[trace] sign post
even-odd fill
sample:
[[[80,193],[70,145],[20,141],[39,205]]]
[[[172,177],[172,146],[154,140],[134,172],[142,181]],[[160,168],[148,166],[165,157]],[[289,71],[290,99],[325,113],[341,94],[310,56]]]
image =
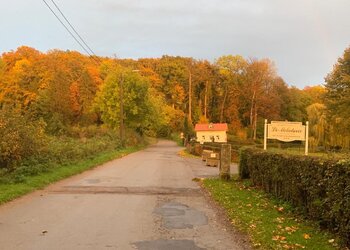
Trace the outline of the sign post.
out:
[[[267,123],[267,119],[265,119],[264,128],[264,149],[266,152],[267,148],[267,128],[268,124]]]
[[[286,142],[296,141],[297,140],[301,141],[305,141],[305,155],[308,155],[308,123],[307,121],[305,126],[300,122],[276,121],[271,121],[271,123],[267,125],[267,121],[265,118],[264,131],[264,150],[266,150],[267,146],[267,139],[275,139]]]
[[[308,142],[309,132],[309,128],[308,130],[309,125],[308,123],[310,122],[306,121],[306,133],[305,137],[306,135],[305,144],[305,155],[308,155]]]

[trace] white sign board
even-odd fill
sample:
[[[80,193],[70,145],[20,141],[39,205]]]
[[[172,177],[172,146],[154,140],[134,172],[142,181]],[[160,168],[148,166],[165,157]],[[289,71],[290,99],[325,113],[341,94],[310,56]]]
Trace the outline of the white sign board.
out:
[[[276,122],[272,121],[271,124],[268,124],[268,132],[267,130],[268,139],[275,139],[286,142],[294,141],[296,140],[305,141],[305,126],[300,122]]]
[[[277,121],[273,121],[269,124],[267,124],[267,120],[265,118],[264,133],[264,150],[268,149],[267,148],[267,139],[276,139],[281,141],[288,142],[294,141],[296,140],[305,141],[305,155],[308,155],[308,123],[307,121],[305,126],[300,122]]]

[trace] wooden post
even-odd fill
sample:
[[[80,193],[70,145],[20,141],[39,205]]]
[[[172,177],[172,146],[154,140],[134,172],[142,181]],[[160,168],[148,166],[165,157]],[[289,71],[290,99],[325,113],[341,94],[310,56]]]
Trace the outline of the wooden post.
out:
[[[231,144],[223,144],[221,145],[220,156],[220,162],[219,169],[220,173],[219,174],[221,179],[224,180],[229,180],[230,178],[230,173],[231,155]]]
[[[306,122],[305,131],[306,129],[305,138],[305,155],[308,155],[308,145],[309,129],[309,123],[307,120]]]
[[[265,119],[264,128],[264,149],[266,152],[267,148],[267,119]]]

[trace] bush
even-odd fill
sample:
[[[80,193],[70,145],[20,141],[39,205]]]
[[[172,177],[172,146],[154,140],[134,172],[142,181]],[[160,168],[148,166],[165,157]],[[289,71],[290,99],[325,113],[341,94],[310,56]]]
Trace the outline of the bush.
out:
[[[104,125],[99,126],[95,125],[91,125],[87,126],[73,126],[68,129],[66,135],[73,138],[77,138],[84,139],[88,138],[99,137],[108,135],[113,137],[118,135],[117,134],[117,133],[111,129]]]
[[[45,123],[40,121],[34,122],[29,120],[17,113],[8,111],[0,110],[0,139],[1,137],[0,146],[0,168],[4,168],[8,170],[14,170],[18,162],[27,157],[34,155],[38,155],[44,148],[47,144],[46,137],[44,131],[45,127]]]
[[[112,133],[102,136],[98,136],[91,138],[85,138],[79,139],[68,137],[51,137],[47,148],[45,152],[39,156],[35,157],[31,157],[28,161],[41,163],[46,162],[50,163],[51,165],[58,164],[69,164],[69,163],[92,157],[98,153],[114,150],[121,147],[121,145],[118,137]],[[32,163],[27,165],[33,165]]]
[[[202,152],[203,146],[199,143],[195,141],[190,141],[192,142],[187,143],[186,147],[188,152],[194,155],[199,156],[203,153]]]
[[[88,138],[84,140],[67,137],[49,137],[47,145],[39,154],[29,156],[16,163],[15,168],[9,173],[8,171],[0,172],[0,182],[21,182],[23,178],[21,177],[36,175],[42,172],[47,172],[54,168],[74,163],[91,158],[103,152],[111,151],[121,147],[119,140],[115,140],[108,136],[104,136],[102,137]]]
[[[346,160],[325,160],[321,158],[301,156],[287,155],[267,152],[251,148],[241,149],[240,158],[239,173],[241,178],[251,178],[254,185],[260,186],[266,191],[277,197],[285,200],[300,208],[310,218],[318,221],[322,227],[326,227],[338,233],[344,240],[346,244],[350,245],[350,159]]]

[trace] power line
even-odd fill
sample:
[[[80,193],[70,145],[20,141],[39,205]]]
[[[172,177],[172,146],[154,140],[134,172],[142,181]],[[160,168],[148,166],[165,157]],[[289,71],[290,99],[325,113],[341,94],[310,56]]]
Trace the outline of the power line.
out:
[[[72,29],[74,32],[80,39],[89,50],[92,54],[96,56],[96,54],[94,52],[85,41],[79,34],[70,22],[66,17],[61,10],[57,5],[54,0],[51,0],[51,1],[60,13],[62,16],[66,21]]]
[[[52,13],[57,19],[64,27],[68,32],[81,47],[96,63],[102,62],[98,59],[98,60],[95,58],[93,56],[83,45],[75,36],[63,22],[60,18],[50,6],[45,0],[42,0]]]

